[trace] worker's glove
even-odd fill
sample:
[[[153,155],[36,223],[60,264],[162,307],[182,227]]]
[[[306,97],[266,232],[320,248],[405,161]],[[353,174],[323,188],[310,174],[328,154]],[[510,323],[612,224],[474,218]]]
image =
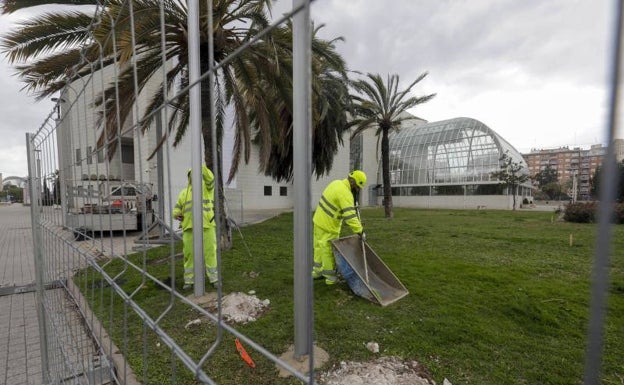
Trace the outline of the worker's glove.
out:
[[[365,232],[362,232],[358,234],[360,238],[363,242],[367,242],[365,241],[367,240]]]

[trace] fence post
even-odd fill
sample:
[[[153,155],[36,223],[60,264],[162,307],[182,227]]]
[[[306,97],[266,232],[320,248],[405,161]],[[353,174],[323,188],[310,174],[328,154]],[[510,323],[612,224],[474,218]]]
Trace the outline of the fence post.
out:
[[[293,8],[304,6],[293,18],[293,149],[296,156],[293,161],[294,181],[294,258],[294,300],[295,332],[294,356],[298,359],[307,354],[310,358],[310,367],[313,368],[313,323],[312,254],[310,188],[312,131],[311,126],[311,53],[310,4],[309,0],[293,0]],[[311,371],[309,377],[314,377]]]
[[[194,279],[194,296],[199,297],[205,293],[205,287],[203,247],[203,230],[202,179],[202,147],[201,84],[198,80],[201,74],[200,65],[200,54],[199,5],[197,0],[188,1],[188,27],[189,35],[188,39],[189,65],[189,98],[190,110],[189,127],[192,145],[191,152],[192,199],[193,239]]]
[[[624,41],[622,35],[624,31],[624,0],[614,1],[614,23],[615,27],[612,54],[612,65],[610,77],[609,113],[607,131],[607,152],[604,157],[605,168],[600,177],[600,189],[599,206],[597,212],[598,223],[592,274],[590,308],[588,332],[588,341],[586,353],[584,383],[586,385],[596,385],[600,383],[601,366],[604,352],[604,331],[606,327],[606,313],[609,290],[609,275],[611,244],[613,240],[612,212],[618,186],[619,173],[615,153],[614,139],[618,124],[620,93],[620,83],[622,79],[621,66],[621,57]]]
[[[39,188],[37,187],[41,181],[38,179],[39,171],[36,166],[35,151],[33,147],[33,138],[32,134],[27,133],[26,138],[28,173],[28,183],[31,206],[30,210],[31,216],[31,222],[35,268],[36,286],[36,304],[39,330],[41,358],[42,372],[42,382],[45,384],[50,382],[50,376],[48,364],[48,359],[47,326],[43,301],[45,283],[43,271],[43,253],[42,234],[40,226],[40,208],[39,203],[40,196],[38,196]]]

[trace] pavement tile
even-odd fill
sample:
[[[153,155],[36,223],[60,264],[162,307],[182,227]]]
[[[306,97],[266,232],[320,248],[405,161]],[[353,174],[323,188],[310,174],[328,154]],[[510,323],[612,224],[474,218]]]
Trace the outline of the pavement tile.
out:
[[[15,385],[42,385],[38,321],[35,306],[35,293],[25,293],[5,295],[0,297],[0,309],[4,310],[0,313],[0,383]],[[17,204],[0,207],[0,287],[18,287],[30,284],[35,281],[35,274],[32,237],[32,230],[30,220],[30,208]],[[38,354],[27,355],[28,350],[36,350]]]
[[[38,320],[36,308],[35,292],[0,296],[0,364],[0,384],[23,385],[42,385],[41,356]],[[35,283],[35,269],[30,212],[30,208],[17,204],[6,206],[0,206],[0,288],[8,288],[25,286]],[[79,254],[85,252],[108,255],[118,255],[135,247],[134,238],[140,234],[133,234],[127,238],[120,237],[78,242],[69,245],[60,241],[57,236],[44,232],[43,237],[45,244],[54,244],[58,254],[63,256],[56,267],[62,272],[79,268],[81,264],[76,262]],[[54,346],[62,338],[61,343],[67,342],[69,337],[82,346],[89,339],[84,335],[62,335],[73,325],[84,334],[84,328],[77,318],[68,318],[70,325],[64,325],[64,330],[54,330],[49,339]],[[257,223],[279,214],[283,210],[260,210],[246,212],[240,215],[239,225]],[[46,291],[46,299],[55,305],[54,312],[68,308],[65,297],[61,289]],[[60,213],[48,207],[44,207],[44,216],[54,223],[60,223]],[[59,355],[50,354],[50,363],[52,370],[61,370],[66,366],[59,360]],[[68,231],[65,240],[74,239]],[[55,219],[46,216],[52,215]],[[51,276],[57,272],[53,271]],[[91,346],[90,342],[85,344]]]

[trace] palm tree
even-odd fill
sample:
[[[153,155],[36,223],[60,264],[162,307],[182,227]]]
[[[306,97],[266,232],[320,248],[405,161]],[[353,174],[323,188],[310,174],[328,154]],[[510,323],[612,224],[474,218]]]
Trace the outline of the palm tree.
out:
[[[335,49],[335,42],[342,38],[326,41],[315,37],[321,27],[313,29],[312,50],[312,82],[313,162],[312,166],[318,177],[330,171],[343,134],[347,129],[347,107],[350,103],[345,62]],[[264,79],[259,79],[244,86],[252,88],[239,93],[245,96],[241,103],[248,110],[246,115],[243,110],[237,116],[255,116],[255,121],[268,121],[266,129],[256,136],[254,140],[260,147],[260,170],[278,181],[292,179],[293,163],[292,143],[293,139],[292,120],[293,116],[292,95],[292,77],[274,76]],[[281,57],[281,71],[292,74],[292,26],[289,22],[284,28],[274,30],[271,36],[273,45],[262,46],[272,51],[265,54]],[[244,143],[242,136],[236,136],[233,166],[237,166],[242,156],[248,161],[250,142],[248,137]],[[267,104],[273,107],[270,114],[266,114],[266,108],[258,108],[253,112],[253,106]],[[265,115],[256,116],[264,111]],[[239,149],[245,148],[246,152]],[[234,176],[231,172],[230,179]]]
[[[140,95],[146,91],[145,86],[153,79],[161,79],[163,71],[162,50],[167,60],[165,87],[151,87],[145,114],[139,121],[143,131],[149,129],[158,109],[173,92],[188,86],[187,13],[186,2],[179,0],[144,0],[132,2],[133,13],[141,16],[132,20],[128,4],[122,0],[108,0],[104,8],[98,8],[97,23],[93,23],[93,15],[84,12],[61,10],[27,20],[3,37],[0,44],[10,63],[26,63],[16,66],[19,76],[40,101],[63,89],[67,83],[111,65],[116,65],[120,72],[116,84],[108,87],[96,99],[94,104],[100,108],[102,132],[97,146],[107,149],[109,157],[115,154],[119,122],[125,122],[135,107],[135,81]],[[214,87],[215,105],[216,137],[212,138],[210,103],[211,91],[205,84],[202,88],[202,130],[206,165],[212,169],[212,141],[217,140],[217,160],[221,162],[221,147],[225,110],[230,105],[235,112],[235,143],[232,168],[228,180],[234,177],[241,159],[248,163],[253,140],[260,146],[260,171],[278,180],[292,178],[292,31],[289,25],[278,27],[235,57],[231,55],[269,25],[271,0],[213,0],[214,64],[226,62],[218,70]],[[329,170],[345,127],[348,96],[345,62],[335,51],[334,40],[325,41],[315,37],[313,43],[314,166],[317,175],[322,175]],[[175,102],[169,118],[166,135],[172,135],[176,146],[185,134],[189,119],[189,94],[182,92]],[[200,57],[202,74],[209,70],[207,7],[205,2],[200,2]],[[0,6],[0,12],[6,13],[50,2],[39,0],[5,0]],[[55,3],[70,5],[96,4],[96,0],[60,0]],[[165,48],[161,48],[161,2],[164,9]],[[131,44],[132,23],[134,23],[135,46]],[[218,180],[219,192],[223,198],[223,182]],[[133,59],[136,63],[136,81],[135,70],[130,64]],[[228,224],[224,217],[220,219],[223,227]]]
[[[422,74],[405,89],[398,91],[399,75],[389,75],[385,84],[380,75],[368,73],[366,79],[359,79],[352,82],[353,87],[358,94],[352,96],[354,101],[353,112],[354,117],[348,125],[355,128],[352,134],[352,138],[358,135],[364,130],[372,127],[376,128],[376,135],[381,137],[382,173],[383,183],[385,215],[387,219],[393,217],[390,175],[389,148],[389,133],[393,130],[399,130],[402,121],[415,118],[404,113],[409,109],[417,105],[431,100],[436,94],[432,94],[419,97],[409,97],[409,93],[416,84],[426,77],[428,72]]]

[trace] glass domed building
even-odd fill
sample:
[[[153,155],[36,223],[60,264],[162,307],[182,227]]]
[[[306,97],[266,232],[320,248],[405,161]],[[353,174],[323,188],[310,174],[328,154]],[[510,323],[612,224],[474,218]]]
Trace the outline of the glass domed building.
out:
[[[403,125],[401,130],[390,135],[390,167],[394,206],[466,208],[491,208],[510,209],[513,204],[513,194],[502,186],[499,180],[492,177],[492,173],[500,170],[499,162],[503,154],[510,156],[512,161],[524,167],[520,172],[528,175],[528,167],[521,154],[503,138],[484,124],[474,119],[462,117],[442,121],[426,123],[418,121]],[[522,203],[525,198],[531,200],[531,183],[527,181],[516,189],[516,205]],[[379,171],[378,180],[382,182],[381,173],[381,162],[379,162]],[[377,196],[383,195],[382,189],[377,186]]]

